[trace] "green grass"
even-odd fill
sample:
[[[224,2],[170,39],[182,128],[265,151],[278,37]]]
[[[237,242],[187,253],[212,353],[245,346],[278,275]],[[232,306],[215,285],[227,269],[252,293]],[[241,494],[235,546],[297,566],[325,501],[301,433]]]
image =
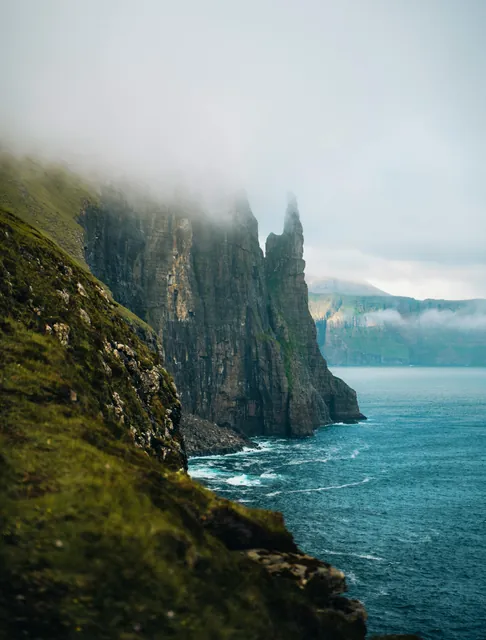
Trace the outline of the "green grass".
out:
[[[77,219],[80,213],[88,203],[98,204],[96,190],[63,165],[52,163],[44,163],[34,158],[25,157],[20,159],[4,151],[0,151],[0,205],[10,210],[27,222],[44,231],[76,260],[81,265],[86,266],[83,249],[83,230]]]

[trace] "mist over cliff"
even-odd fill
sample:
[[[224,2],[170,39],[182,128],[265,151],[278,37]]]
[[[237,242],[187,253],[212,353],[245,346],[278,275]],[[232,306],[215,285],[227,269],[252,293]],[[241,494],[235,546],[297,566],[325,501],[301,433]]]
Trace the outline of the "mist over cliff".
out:
[[[417,3],[344,0],[340,2],[308,0],[278,4],[265,0],[226,3],[222,0],[146,0],[141,4],[134,1],[4,0],[0,6],[0,138],[14,149],[68,162],[72,167],[122,181],[140,183],[157,193],[177,190],[182,185],[200,200],[245,187],[264,240],[270,232],[278,232],[287,189],[297,192],[306,234],[305,258],[310,272],[322,277],[332,274],[351,280],[362,277],[390,293],[419,297],[456,298],[485,296],[484,152],[484,37],[480,28],[486,17],[483,3],[429,2],[426,10]]]
[[[398,311],[391,309],[374,311],[366,313],[356,321],[358,326],[406,326],[418,329],[448,329],[466,333],[473,331],[486,331],[486,301],[479,300],[477,301],[466,301],[455,310],[446,308],[447,300],[443,303],[437,302],[438,308],[427,309],[414,315],[402,316]]]
[[[334,365],[407,365],[452,366],[486,366],[486,299],[457,301],[428,299],[423,301],[392,296],[355,295],[334,293],[330,294],[310,294],[310,309],[316,323],[318,340],[323,355]]]
[[[87,207],[80,219],[85,231],[85,258],[93,273],[108,284],[116,298],[156,330],[163,344],[166,365],[175,378],[185,411],[210,421],[235,428],[249,435],[309,435],[317,426],[336,421],[353,422],[362,418],[354,391],[330,372],[317,346],[316,330],[308,309],[308,293],[304,277],[303,232],[295,197],[289,200],[282,234],[268,236],[264,255],[259,243],[257,222],[245,197],[240,195],[226,211],[224,221],[198,213],[194,217],[185,209],[167,206],[151,209],[134,208],[116,194],[95,206]]]

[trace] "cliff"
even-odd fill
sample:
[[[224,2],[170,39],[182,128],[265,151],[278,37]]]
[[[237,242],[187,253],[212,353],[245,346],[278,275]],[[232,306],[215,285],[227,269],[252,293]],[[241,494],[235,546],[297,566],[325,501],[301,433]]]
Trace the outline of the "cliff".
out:
[[[429,299],[422,301],[411,298],[392,296],[362,296],[339,294],[326,295],[310,293],[309,306],[317,328],[317,339],[322,352],[332,365],[395,365],[440,366],[486,366],[486,300],[474,300],[454,301]]]
[[[288,404],[289,424],[301,426],[306,430],[310,430],[317,425],[332,422],[351,422],[365,417],[358,410],[356,395],[343,381],[331,374],[317,344],[316,329],[308,308],[308,292],[304,274],[303,246],[304,242],[302,227],[295,198],[290,197],[286,213],[283,233],[279,236],[271,233],[266,243],[265,272],[270,301],[269,308],[272,328],[283,352],[286,375],[290,389]]]
[[[0,386],[0,541],[0,637],[54,640],[67,638],[102,639],[274,639],[319,638],[331,640],[364,640],[366,615],[361,604],[341,597],[346,587],[342,572],[299,551],[278,514],[245,508],[220,498],[190,480],[185,471],[185,452],[179,429],[180,404],[173,381],[161,365],[155,342],[148,347],[129,326],[137,321],[117,305],[98,282],[51,241],[4,209],[0,209]]]
[[[223,427],[227,426],[247,435],[309,435],[317,426],[335,421],[355,421],[361,419],[355,393],[329,372],[316,347],[315,329],[307,309],[302,254],[303,235],[300,223],[281,237],[291,239],[301,256],[289,254],[287,242],[279,242],[266,258],[259,245],[258,226],[245,197],[240,197],[218,214],[208,215],[195,203],[181,198],[161,204],[141,195],[128,197],[111,189],[97,190],[62,166],[41,164],[31,159],[20,160],[4,153],[0,155],[0,204],[11,207],[25,220],[46,232],[82,266],[86,266],[110,288],[115,298],[155,330],[165,365],[175,379],[185,411]],[[283,292],[290,286],[299,310],[297,314]],[[284,266],[286,260],[301,271],[296,276]]]
[[[265,258],[259,244],[257,223],[245,197],[240,197],[216,220],[187,203],[173,202],[165,206],[143,200],[129,202],[121,194],[112,193],[101,195],[101,205],[85,207],[80,219],[86,234],[85,258],[92,272],[109,286],[115,298],[133,311],[155,329],[163,345],[166,366],[174,377],[185,410],[217,424],[231,427],[248,435],[309,435],[317,426],[336,421],[355,421],[361,419],[355,392],[330,373],[318,349],[314,324],[308,310],[304,271],[302,226],[294,209],[295,224],[287,222],[282,236],[270,235]]]

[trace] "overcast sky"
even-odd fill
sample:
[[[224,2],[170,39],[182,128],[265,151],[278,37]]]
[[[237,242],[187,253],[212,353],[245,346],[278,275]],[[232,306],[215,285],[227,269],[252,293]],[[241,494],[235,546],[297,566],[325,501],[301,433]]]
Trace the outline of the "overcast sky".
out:
[[[263,235],[281,230],[287,190],[297,193],[304,227],[308,274],[368,280],[392,293],[420,297],[486,297],[486,0],[0,0],[0,135],[61,155],[75,154],[88,162],[156,183],[188,177],[194,185],[245,187]]]

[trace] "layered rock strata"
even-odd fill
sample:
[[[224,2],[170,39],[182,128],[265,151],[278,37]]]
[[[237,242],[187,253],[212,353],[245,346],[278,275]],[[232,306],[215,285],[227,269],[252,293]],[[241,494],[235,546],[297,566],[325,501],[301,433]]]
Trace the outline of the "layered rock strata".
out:
[[[317,426],[334,422],[352,422],[362,419],[354,391],[330,372],[317,346],[315,327],[307,307],[307,289],[304,278],[303,233],[295,201],[290,201],[283,234],[268,237],[266,257],[260,248],[257,223],[245,198],[240,198],[218,219],[195,213],[193,205],[174,204],[169,207],[128,202],[117,193],[101,197],[101,206],[87,207],[80,219],[86,231],[85,257],[93,273],[109,286],[117,300],[129,308],[155,329],[162,343],[167,368],[174,376],[185,411],[217,424],[230,427],[249,435],[308,436]]]

